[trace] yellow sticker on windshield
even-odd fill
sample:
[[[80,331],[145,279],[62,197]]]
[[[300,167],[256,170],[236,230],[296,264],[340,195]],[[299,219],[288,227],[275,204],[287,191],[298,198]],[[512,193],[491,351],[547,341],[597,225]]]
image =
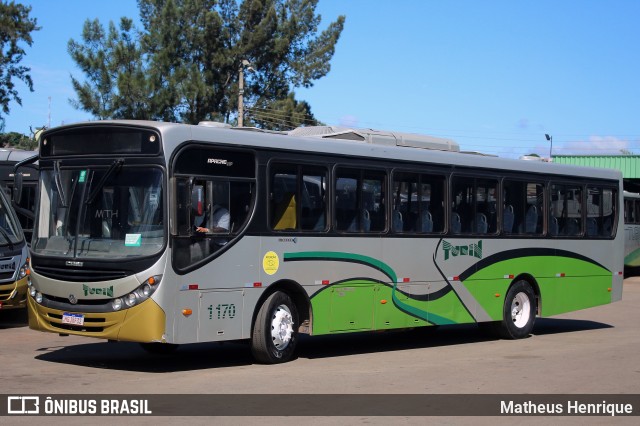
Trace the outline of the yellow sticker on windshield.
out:
[[[263,269],[266,274],[271,275],[275,274],[278,270],[279,266],[279,259],[277,253],[273,252],[274,251],[269,251],[264,255],[263,260]]]

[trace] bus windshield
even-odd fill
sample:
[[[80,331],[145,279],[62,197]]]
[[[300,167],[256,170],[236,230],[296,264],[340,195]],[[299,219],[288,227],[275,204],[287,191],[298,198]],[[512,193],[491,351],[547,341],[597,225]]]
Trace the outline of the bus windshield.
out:
[[[5,246],[11,247],[16,243],[21,242],[23,238],[21,229],[17,222],[12,210],[10,209],[8,201],[5,198],[3,194],[0,194],[0,247]]]
[[[124,165],[121,159],[111,165],[98,168],[61,169],[58,163],[52,170],[43,170],[41,174],[40,207],[32,244],[35,253],[72,258],[91,258],[112,259],[153,255],[162,249],[166,238],[162,200],[163,194],[163,171],[159,168],[142,168]]]

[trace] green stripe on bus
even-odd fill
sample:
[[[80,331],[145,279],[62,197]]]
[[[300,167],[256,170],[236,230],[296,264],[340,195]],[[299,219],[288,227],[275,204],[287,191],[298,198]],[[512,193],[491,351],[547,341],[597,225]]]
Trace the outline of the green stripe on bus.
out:
[[[309,252],[284,253],[284,261],[301,260],[332,260],[359,263],[369,266],[382,272],[393,282],[397,282],[397,277],[393,269],[383,262],[377,259],[367,256],[352,253],[340,252],[318,251],[307,251]]]
[[[403,319],[403,315],[417,318],[436,325],[456,324],[458,322],[444,316],[418,306],[414,304],[427,304],[428,302],[419,302],[407,297],[406,301],[401,299],[397,290],[397,274],[389,265],[377,259],[367,256],[352,253],[340,252],[310,251],[308,252],[284,253],[283,257],[285,262],[290,261],[328,261],[351,262],[365,265],[382,272],[390,279],[393,287],[389,287],[372,280],[370,282],[361,280],[341,282],[337,290],[338,291],[342,288],[354,288],[362,294],[356,297],[352,296],[352,314],[354,318],[363,314],[356,311],[369,309],[369,305],[375,306],[372,299],[370,304],[366,299],[370,296],[368,291],[361,288],[377,286],[379,291],[392,290],[390,296],[397,311],[395,321],[399,328],[412,326],[411,322]],[[312,303],[314,310],[314,333],[319,334],[329,332],[337,332],[341,330],[333,324],[331,301],[329,295],[325,295],[326,291],[318,293],[312,297]],[[382,324],[371,324],[371,326],[358,326],[354,320],[354,330],[387,328]],[[473,318],[466,314],[463,322],[473,322]],[[446,305],[450,306],[454,303],[460,303],[456,296],[455,301],[449,300]],[[325,316],[329,317],[324,324],[319,324]],[[322,311],[326,312],[324,316],[317,314]],[[387,312],[386,315],[395,316]],[[378,294],[379,297],[385,296]]]

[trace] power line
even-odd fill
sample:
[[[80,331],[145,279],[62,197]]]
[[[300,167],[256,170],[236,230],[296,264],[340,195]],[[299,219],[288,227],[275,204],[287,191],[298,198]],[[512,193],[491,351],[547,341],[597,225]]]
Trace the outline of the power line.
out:
[[[542,136],[532,135],[524,137],[518,132],[487,132],[488,135],[477,134],[470,131],[430,131],[420,127],[412,127],[420,133],[425,133],[435,137],[442,137],[454,139],[461,145],[461,149],[468,151],[477,151],[491,154],[504,155],[522,155],[543,149],[547,143]],[[583,141],[570,139],[567,134],[554,134],[557,143],[554,147],[554,153],[568,155],[575,153],[591,153],[595,155],[609,155],[618,153],[620,149],[633,150],[640,150],[640,136],[635,137],[636,140],[621,140],[625,146],[594,146],[595,143],[606,144],[608,137],[620,137],[612,135],[602,136],[602,140],[592,141],[593,135],[588,135]],[[252,116],[257,120],[269,125],[283,127],[295,128],[300,124],[315,125],[319,122],[306,113],[300,122],[292,121],[289,114],[281,110],[266,107],[258,108],[248,108]],[[509,142],[508,146],[494,143],[502,141]],[[495,142],[489,144],[479,143],[479,141]],[[506,137],[502,135],[518,135],[515,137]],[[577,145],[582,142],[585,146]],[[564,146],[564,144],[571,144],[571,146]],[[572,136],[585,136],[573,134]],[[390,126],[396,129],[399,127]]]

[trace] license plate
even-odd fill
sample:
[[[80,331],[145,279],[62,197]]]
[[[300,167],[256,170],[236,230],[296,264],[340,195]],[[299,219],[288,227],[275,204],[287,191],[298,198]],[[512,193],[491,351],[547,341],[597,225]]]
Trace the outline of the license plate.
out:
[[[79,325],[83,325],[84,323],[84,315],[80,314],[70,313],[63,313],[62,319],[62,323],[66,324]]]

